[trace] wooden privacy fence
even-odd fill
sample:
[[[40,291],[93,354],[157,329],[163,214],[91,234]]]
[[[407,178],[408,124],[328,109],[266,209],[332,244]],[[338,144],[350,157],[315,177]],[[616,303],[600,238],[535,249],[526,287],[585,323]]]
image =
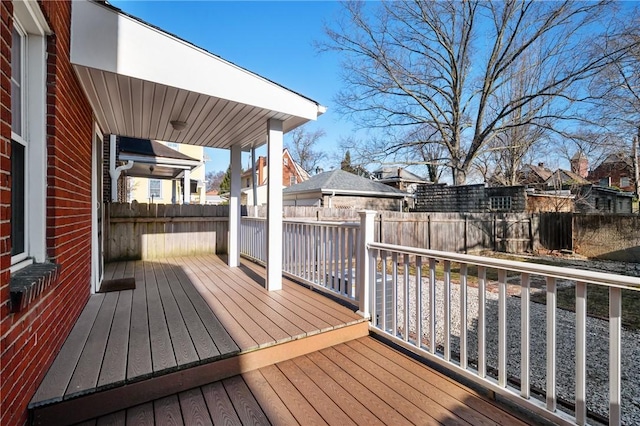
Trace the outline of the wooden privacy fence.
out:
[[[209,253],[227,253],[228,237],[228,206],[200,205],[175,205],[132,203],[110,203],[105,205],[104,255],[106,261],[148,259]]]
[[[445,213],[438,212],[424,213],[410,213],[384,211],[376,213],[375,240],[382,243],[444,251],[464,253],[488,250],[514,253],[529,252],[539,248],[538,229],[538,216],[525,213]],[[300,207],[288,206],[283,208],[284,218],[311,219],[322,221],[360,221],[356,209],[332,209],[312,207]],[[265,217],[266,213],[265,207],[248,206],[247,211],[249,216]]]

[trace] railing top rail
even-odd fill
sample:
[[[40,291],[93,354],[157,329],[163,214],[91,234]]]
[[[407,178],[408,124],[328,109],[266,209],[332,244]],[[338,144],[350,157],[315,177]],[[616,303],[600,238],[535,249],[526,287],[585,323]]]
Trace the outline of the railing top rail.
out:
[[[305,224],[326,226],[339,227],[357,228],[360,226],[359,222],[349,221],[319,221],[312,218],[283,218],[283,223],[290,223]],[[266,222],[266,218],[261,217],[242,216],[242,220],[251,220],[262,221]]]
[[[579,269],[515,261],[441,251],[409,247],[380,243],[370,243],[369,248],[374,249],[435,258],[474,265],[525,273],[548,276],[561,279],[567,279],[582,282],[640,291],[640,278]]]

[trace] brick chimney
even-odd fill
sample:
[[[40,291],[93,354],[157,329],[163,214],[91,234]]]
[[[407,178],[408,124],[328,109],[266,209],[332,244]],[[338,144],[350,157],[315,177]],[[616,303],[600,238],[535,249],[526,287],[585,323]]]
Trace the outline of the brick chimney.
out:
[[[584,154],[580,150],[570,159],[571,171],[577,174],[583,178],[586,178],[588,175],[588,160]]]

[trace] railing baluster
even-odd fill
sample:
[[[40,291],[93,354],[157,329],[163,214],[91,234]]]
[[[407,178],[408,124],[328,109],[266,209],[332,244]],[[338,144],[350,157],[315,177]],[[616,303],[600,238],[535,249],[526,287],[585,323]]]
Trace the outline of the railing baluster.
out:
[[[381,267],[382,274],[381,281],[382,282],[381,289],[381,297],[380,295],[381,305],[382,328],[384,331],[388,331],[387,327],[387,323],[386,319],[387,315],[386,296],[387,292],[387,255],[385,250],[381,254],[382,269]]]
[[[501,268],[498,272],[498,386],[507,387],[507,271]]]
[[[409,255],[405,253],[404,258],[404,319],[404,339],[407,343],[409,340],[409,332],[410,300],[409,296],[410,291],[409,268]]]
[[[609,407],[609,425],[621,425],[621,310],[621,288],[611,287],[609,289],[609,382],[609,392],[610,396]]]
[[[416,256],[416,308],[415,312],[416,334],[416,346],[421,349],[422,345],[422,322],[423,318],[422,313],[423,312],[422,305],[422,256]]]
[[[478,266],[478,344],[478,373],[479,377],[484,378],[486,377],[486,298],[486,267],[482,266]]]
[[[586,306],[587,288],[585,282],[576,282],[576,304],[575,308],[576,314],[576,346],[575,350],[576,360],[576,379],[575,388],[576,396],[575,405],[576,423],[581,426],[586,424],[586,321],[587,313]]]
[[[397,296],[398,282],[398,256],[397,252],[392,252],[392,289],[391,293],[392,297],[392,334],[397,337],[398,331],[398,320],[397,316],[398,310],[398,300]]]
[[[460,368],[467,369],[468,360],[467,339],[467,274],[468,268],[466,263],[461,263],[460,267],[460,322],[459,326],[460,332]]]
[[[547,356],[546,405],[548,411],[555,412],[556,410],[556,347],[556,278],[552,277],[546,277],[546,301],[547,313],[546,317],[547,323]]]
[[[372,260],[370,265],[371,271],[370,270],[371,284],[370,291],[372,295],[371,306],[371,320],[375,327],[380,327],[380,323],[378,315],[379,310],[376,298],[378,291],[379,286],[377,278],[378,275],[377,270],[377,266],[379,254],[379,250],[371,250]],[[359,238],[356,240],[359,241]]]
[[[451,265],[450,261],[446,260],[444,262],[444,310],[443,314],[444,332],[444,359],[449,362],[451,358],[451,317],[450,313],[451,297]]]
[[[339,278],[338,271],[339,267],[340,237],[339,229],[332,227],[332,253],[333,257],[332,261],[333,265],[333,286],[332,288],[335,292],[339,292]]]
[[[530,334],[530,277],[528,273],[521,273],[521,329],[521,386],[521,396],[527,400],[530,396],[530,386],[529,382],[530,376],[530,348],[529,346]]]
[[[429,349],[432,354],[435,354],[436,350],[436,262],[435,258],[430,258],[429,261],[429,310],[430,326]]]
[[[354,229],[347,229],[348,237],[348,264],[347,262],[348,277],[345,277],[345,282],[348,282],[347,294],[351,297],[354,297],[357,293],[354,292],[354,283],[359,281],[354,281],[353,258],[353,241]]]

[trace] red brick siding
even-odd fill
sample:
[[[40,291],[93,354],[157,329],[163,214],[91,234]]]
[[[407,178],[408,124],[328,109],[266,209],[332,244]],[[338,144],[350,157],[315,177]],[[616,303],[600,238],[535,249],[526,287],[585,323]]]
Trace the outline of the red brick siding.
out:
[[[599,184],[600,179],[609,178],[610,176],[610,185],[617,187],[625,191],[631,192],[635,190],[635,184],[633,168],[624,162],[620,161],[621,162],[610,162],[601,164],[588,175],[588,179],[595,184]],[[622,177],[629,177],[629,185],[626,186],[622,186],[620,181]]]
[[[1,298],[2,307],[0,351],[2,407],[0,425],[21,425],[26,423],[28,403],[84,306],[90,292],[91,240],[91,204],[92,112],[69,62],[71,2],[41,2],[43,11],[49,22],[53,34],[48,37],[47,114],[47,147],[48,155],[47,178],[47,254],[51,261],[62,265],[58,282],[44,293],[27,311],[10,315],[6,307],[9,292],[3,287]],[[9,230],[4,224],[10,201],[5,195],[8,191],[8,183],[1,181],[3,217],[0,221],[0,245],[2,284],[8,281],[8,265],[10,261],[7,244]],[[2,1],[2,91],[9,86],[8,77],[10,70],[5,45],[10,46],[10,31],[4,28],[12,13],[9,2]],[[11,129],[5,122],[6,108],[10,108],[10,99],[2,93],[2,162],[0,168],[3,178],[11,166],[4,157]]]

